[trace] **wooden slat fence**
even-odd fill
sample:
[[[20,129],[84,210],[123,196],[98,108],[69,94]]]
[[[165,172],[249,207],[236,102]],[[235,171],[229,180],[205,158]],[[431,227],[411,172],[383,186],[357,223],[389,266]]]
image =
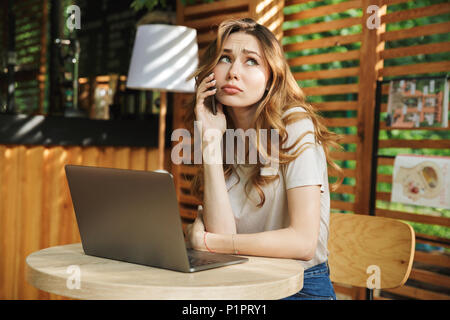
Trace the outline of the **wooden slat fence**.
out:
[[[362,19],[361,9],[363,1],[348,1],[332,4],[316,6],[313,2],[287,0],[286,5],[285,22],[283,43],[285,52],[294,75],[304,92],[324,117],[325,124],[330,128],[343,135],[342,145],[345,151],[338,151],[331,153],[339,164],[343,166],[346,178],[343,185],[333,194],[331,203],[333,210],[355,212],[357,186],[357,163],[358,153],[362,142],[357,130],[359,122],[358,115],[359,110],[358,95],[360,88],[358,78],[360,73],[359,60],[361,53],[361,43],[363,36],[361,31]],[[349,11],[348,17],[340,19],[324,19],[330,15],[336,13],[345,13]],[[345,67],[336,67],[335,62],[339,62]],[[317,39],[314,35],[319,33],[324,37]]]
[[[332,210],[368,214],[373,132],[376,80],[415,75],[443,74],[450,70],[448,32],[449,20],[437,19],[424,26],[420,21],[428,17],[448,17],[450,3],[438,0],[425,7],[420,2],[401,0],[365,0],[331,1],[289,0],[284,1],[252,0],[227,0],[185,7],[177,1],[177,24],[196,28],[201,52],[213,38],[218,24],[226,18],[251,17],[270,28],[282,42],[294,75],[313,105],[320,111],[328,127],[343,135],[343,151],[334,151],[333,156],[344,169],[346,178],[343,185],[331,195]],[[0,246],[0,298],[14,299],[59,298],[33,289],[24,280],[24,258],[30,253],[44,247],[80,241],[62,168],[68,163],[146,170],[157,169],[157,150],[137,148],[109,148],[0,146],[0,232],[4,240]],[[450,299],[449,278],[450,258],[447,252],[435,251],[427,252],[417,250],[412,273],[406,285],[397,289],[378,292],[378,299]],[[377,166],[377,179],[378,183],[376,215],[404,220],[414,224],[445,227],[444,233],[417,232],[417,243],[437,245],[449,249],[449,215],[438,211],[412,212],[388,206],[390,195],[383,186],[392,184],[392,159],[380,159]],[[389,152],[396,147],[409,148],[418,155],[425,150],[437,150],[445,155],[449,148],[447,131],[437,129],[425,133],[425,138],[402,140],[384,125],[383,116],[387,106],[382,103],[380,151]],[[173,166],[171,170],[175,178],[181,214],[186,223],[195,217],[198,201],[189,193],[189,181],[195,171],[191,166]],[[368,29],[366,22],[370,15],[365,8],[374,4],[379,6],[380,28]],[[180,107],[190,95],[176,94],[173,129],[182,127]],[[364,298],[364,291],[335,284],[337,292],[354,299]],[[47,0],[21,1],[24,22],[35,7]],[[38,33],[37,39],[29,36],[17,40],[24,51],[43,40],[43,35]],[[37,82],[22,85],[30,90],[30,95],[44,97],[35,88],[41,88]],[[29,66],[42,61],[42,55],[24,53],[23,58],[34,57]],[[40,70],[30,66],[27,73],[36,82]],[[398,58],[411,57],[409,64],[404,64]],[[414,39],[414,45],[406,46],[404,39]],[[165,156],[170,169],[170,151]],[[386,85],[382,90],[385,97],[388,89]]]
[[[0,299],[61,299],[61,297],[38,290],[26,282],[25,273],[25,258],[33,252],[52,246],[81,242],[80,239],[64,169],[65,164],[71,164],[140,170],[156,170],[158,166],[158,148],[100,147],[61,147],[0,145],[0,232],[2,240],[0,244]],[[170,171],[170,153],[167,149],[165,169]]]
[[[251,17],[267,27],[281,40],[282,34],[282,29],[284,0],[278,1],[248,0],[231,0],[186,6],[181,3],[181,1],[177,0],[177,24],[186,26],[197,30],[197,38],[200,54],[201,55],[206,47],[215,37],[218,25],[224,20],[231,18],[240,18]]]
[[[345,173],[352,183],[343,185],[332,198],[332,208],[363,214],[367,214],[369,203],[370,166],[376,80],[418,75],[442,75],[450,70],[448,33],[450,26],[448,22],[449,2],[439,1],[427,6],[403,0],[365,1],[343,1],[330,4],[299,0],[289,0],[285,2],[289,13],[285,13],[284,47],[297,80],[316,107],[323,112],[328,126],[340,133],[345,133],[343,144],[346,151],[334,154],[336,159],[354,161]],[[392,298],[409,299],[450,299],[449,278],[450,259],[448,253],[417,251],[410,279],[403,287],[378,293],[380,299]],[[384,154],[392,154],[392,148],[409,148],[411,153],[423,154],[428,150],[438,150],[437,154],[447,154],[450,146],[446,129],[436,128],[422,134],[420,139],[399,139],[385,125],[383,116],[387,110],[386,99],[388,84],[382,87],[383,96],[379,151]],[[417,232],[417,243],[434,245],[449,249],[449,213],[444,214],[440,211],[407,212],[399,209],[388,209],[386,203],[390,202],[390,192],[377,190],[377,204],[376,215],[399,219],[412,223],[433,226],[443,226],[445,237]],[[380,158],[377,167],[377,183],[391,186],[393,159]],[[374,30],[367,27],[366,22],[368,15],[365,9],[370,5],[379,5],[380,28]],[[360,291],[336,284],[336,291],[352,298],[361,298],[365,295]],[[448,20],[424,25],[418,21],[422,18],[432,17],[446,15]],[[351,83],[341,84],[329,83],[328,79],[337,79],[351,76]],[[334,19],[333,13],[346,13],[348,18]],[[348,62],[347,66],[333,67],[333,61]],[[352,194],[353,203],[344,198],[335,198],[344,194]],[[398,59],[411,56],[411,63],[405,64]],[[336,111],[351,111],[341,118]],[[405,39],[412,39],[413,45],[405,44]],[[317,33],[324,37],[315,39]],[[339,130],[340,126],[350,132]],[[350,163],[340,162],[344,167]],[[426,54],[426,59],[419,59]],[[310,65],[318,66],[312,69]]]
[[[277,37],[280,41],[282,37],[283,11],[284,1],[243,0],[231,0],[185,6],[178,0],[177,3],[177,24],[197,29],[197,39],[199,47],[199,56],[201,56],[209,43],[214,40],[217,30],[218,25],[224,20],[230,18],[239,18],[250,17],[269,28]],[[192,222],[195,218],[199,201],[190,193],[190,181],[195,174],[197,169],[193,166],[185,165],[173,165],[173,172],[176,185],[180,211],[185,225]],[[181,106],[191,97],[187,94],[175,94],[173,128],[183,128],[182,118],[184,110]]]
[[[392,79],[396,77],[414,76],[445,75],[450,69],[450,64],[448,60],[450,50],[448,32],[449,28],[448,21],[425,25],[418,25],[417,19],[425,17],[447,15],[450,11],[450,6],[448,2],[434,4],[424,7],[411,8],[407,10],[389,10],[392,6],[388,6],[388,13],[381,20],[387,24],[387,31],[381,37],[386,44],[386,49],[380,54],[386,66],[380,71],[384,79]],[[450,299],[450,279],[448,271],[450,267],[450,259],[449,254],[441,251],[416,251],[415,259],[412,272],[407,283],[401,288],[381,292],[381,296],[394,298],[435,299]],[[450,245],[448,229],[450,225],[450,215],[434,209],[421,207],[414,208],[390,204],[390,191],[382,191],[377,191],[376,215],[400,219],[411,222],[416,228],[416,243],[423,245],[432,245],[448,251]],[[379,153],[395,155],[393,148],[408,148],[401,153],[432,154],[450,155],[448,151],[450,146],[448,138],[447,129],[434,128],[434,130],[406,130],[394,131],[386,127],[383,116],[387,109],[387,96],[389,84],[385,84],[382,88],[383,100],[381,107],[382,114],[380,126],[382,130],[380,131]],[[392,171],[393,159],[380,159],[377,172],[378,190],[382,188],[382,183],[389,190],[392,186]],[[435,232],[424,233],[425,228],[436,229],[432,226],[441,226],[441,231],[437,237]],[[405,65],[400,63],[399,58],[410,57],[415,63]],[[408,133],[413,138],[407,139],[401,139],[396,132]],[[405,30],[400,22],[409,22],[414,26]],[[405,46],[404,39],[415,40],[413,45]],[[426,55],[427,59],[417,61],[421,55]],[[432,40],[431,36],[438,40]]]

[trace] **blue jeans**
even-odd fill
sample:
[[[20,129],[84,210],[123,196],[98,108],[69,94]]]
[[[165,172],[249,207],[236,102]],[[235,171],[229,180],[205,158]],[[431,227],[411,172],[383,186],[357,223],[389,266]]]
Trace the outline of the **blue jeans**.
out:
[[[325,262],[310,268],[304,271],[304,275],[303,288],[297,293],[293,295],[283,299],[284,300],[336,300],[334,289],[329,276],[330,274],[329,269],[328,262]]]

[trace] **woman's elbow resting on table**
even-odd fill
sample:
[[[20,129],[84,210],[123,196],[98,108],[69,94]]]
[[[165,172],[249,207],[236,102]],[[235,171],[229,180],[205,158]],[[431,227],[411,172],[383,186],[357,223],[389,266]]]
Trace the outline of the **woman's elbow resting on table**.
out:
[[[309,248],[304,252],[296,259],[304,261],[309,261],[313,259],[315,255],[316,248],[315,246],[310,248]]]
[[[311,239],[313,238],[303,236],[291,228],[290,228],[293,232],[295,234],[294,241],[295,245],[293,245],[293,249],[295,252],[293,256],[291,258],[304,261],[308,261],[314,258],[317,246],[317,239]]]

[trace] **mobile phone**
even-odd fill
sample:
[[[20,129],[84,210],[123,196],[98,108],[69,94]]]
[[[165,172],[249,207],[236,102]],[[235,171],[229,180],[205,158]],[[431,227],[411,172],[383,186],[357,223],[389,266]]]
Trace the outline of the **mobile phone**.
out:
[[[213,95],[212,98],[212,111],[215,116],[217,113],[215,99],[215,95]]]
[[[211,105],[212,111],[214,115],[217,115],[217,112],[215,100],[215,95],[211,95],[213,96],[210,96],[211,101]],[[216,87],[212,87],[208,90],[214,90],[215,88]]]

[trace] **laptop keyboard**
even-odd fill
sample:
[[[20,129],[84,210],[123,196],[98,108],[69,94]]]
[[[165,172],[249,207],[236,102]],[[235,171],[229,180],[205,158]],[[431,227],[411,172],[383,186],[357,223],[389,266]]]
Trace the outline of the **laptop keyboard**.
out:
[[[205,258],[196,257],[189,255],[188,256],[189,262],[192,267],[206,265],[214,263],[218,262],[216,261],[218,260]]]

